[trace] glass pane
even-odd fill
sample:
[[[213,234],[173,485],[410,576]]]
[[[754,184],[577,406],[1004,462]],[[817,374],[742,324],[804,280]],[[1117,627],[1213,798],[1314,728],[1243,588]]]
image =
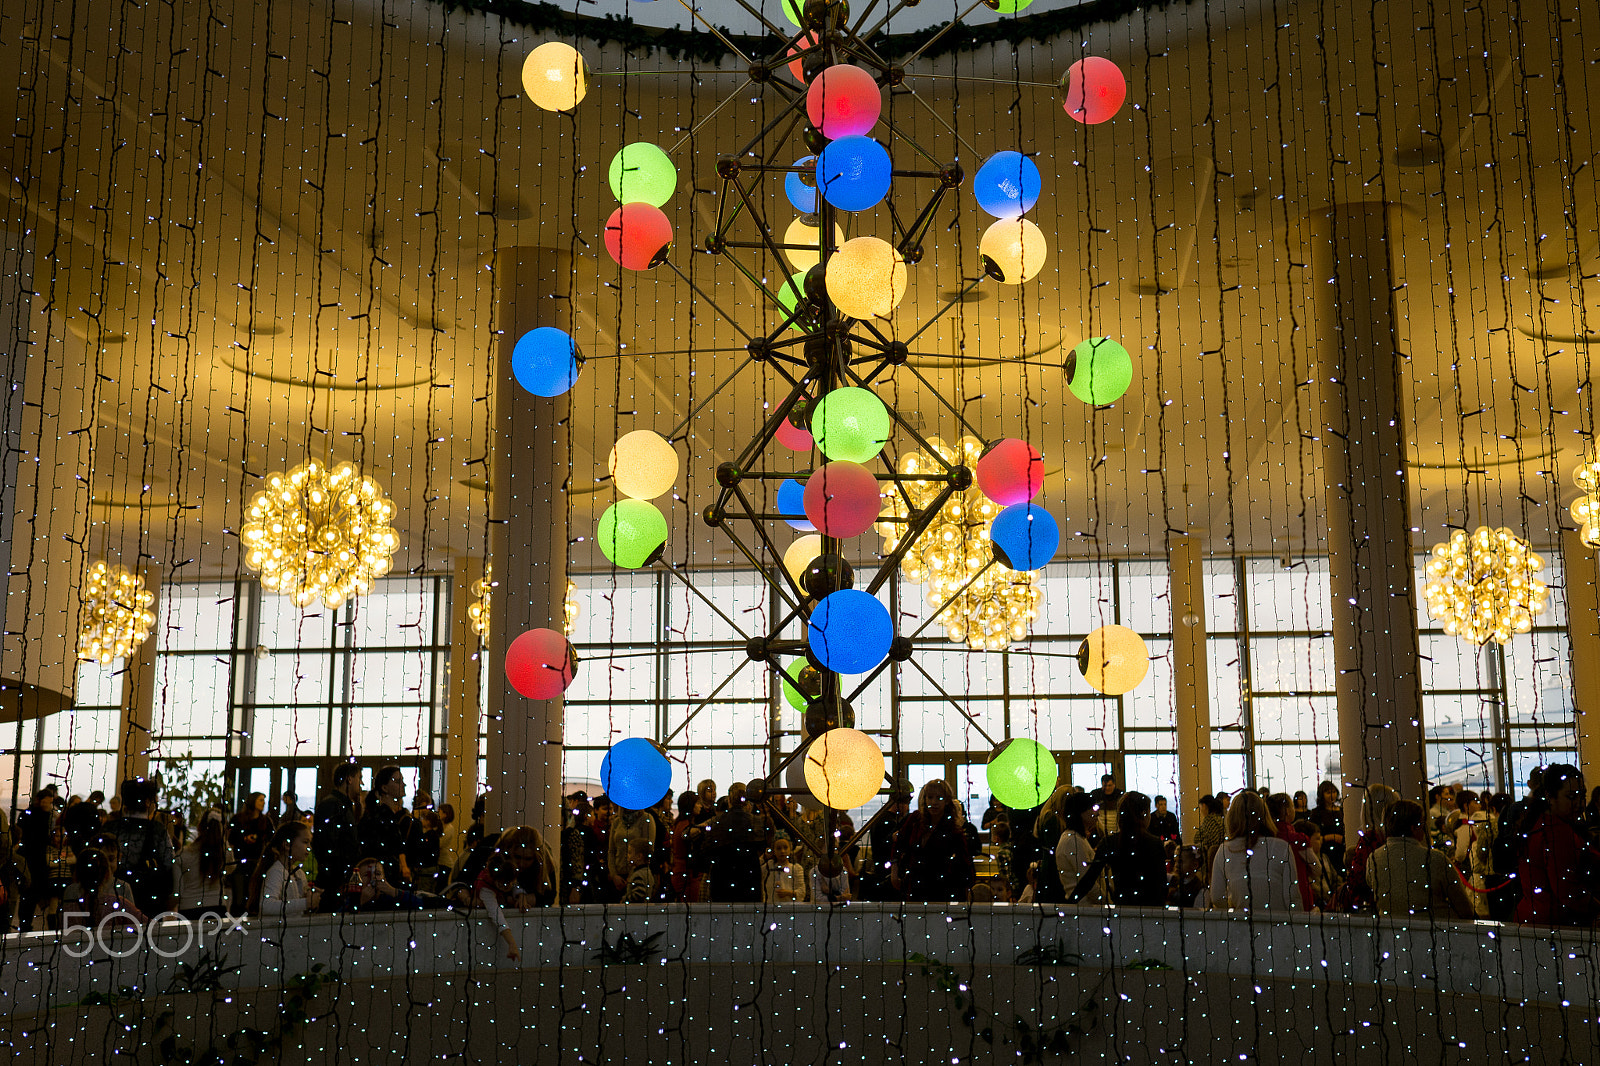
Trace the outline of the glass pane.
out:
[[[1210,671],[1210,700],[1214,725],[1237,725],[1243,718],[1242,646],[1238,638],[1208,638],[1207,652]]]
[[[653,700],[656,694],[656,660],[652,649],[618,647],[614,656],[608,656],[600,647],[578,647],[579,664],[572,683],[566,692],[567,700],[612,700],[620,702],[633,702]]]
[[[905,750],[935,751],[940,750],[963,751],[986,750],[991,746],[966,717],[946,700],[938,699],[932,701],[906,700],[901,703],[901,747]],[[1004,702],[999,700],[960,700],[962,707],[996,742],[1004,738]]]
[[[393,652],[356,652],[351,662],[351,703],[430,702],[434,697],[431,684],[433,653]]]
[[[253,757],[319,757],[327,754],[327,745],[329,710],[326,706],[299,705],[286,707],[257,707],[253,709],[253,726],[250,751]]]
[[[80,661],[77,665],[76,692],[75,706],[80,708],[97,707],[117,707],[121,704],[123,681],[126,675],[126,666],[120,661],[109,666],[103,666],[96,662]]]
[[[1222,791],[1233,793],[1245,787],[1245,758],[1244,754],[1222,753],[1212,753],[1212,778],[1213,792]]]
[[[1045,568],[1043,590],[1044,604],[1035,631],[1037,635],[1081,635],[1099,626],[1115,622],[1115,587],[1110,562],[1097,564],[1091,563],[1051,564]]]
[[[269,704],[292,704],[325,703],[330,699],[330,678],[333,659],[329,652],[307,651],[272,654],[256,659],[254,702]]]
[[[1054,750],[1103,751],[1116,750],[1120,745],[1120,732],[1115,701],[1101,698],[1042,700],[1018,708],[1014,704],[1012,714],[1012,732],[1014,736],[1027,736]]]
[[[900,669],[900,689],[902,696],[938,696],[938,688],[928,680],[929,675],[951,695],[959,699],[966,695],[981,696],[1000,696],[1003,691],[1003,675],[1006,657],[996,653],[970,653],[948,644],[931,646],[917,646],[912,661]]]
[[[227,662],[208,654],[194,655],[161,655],[157,659],[152,727],[155,734],[178,736],[212,736],[225,734],[228,728],[229,670]]]
[[[1171,730],[1124,731],[1124,748],[1130,751],[1172,751],[1175,747],[1175,732]]]
[[[1300,697],[1272,698],[1258,697],[1252,700],[1252,721],[1256,739],[1262,741],[1307,740],[1336,737],[1338,728],[1336,704],[1334,697]]]
[[[570,575],[575,587],[572,595],[579,608],[572,639],[577,643],[654,638],[657,624],[656,601],[656,575],[618,572]]]
[[[1172,727],[1174,723],[1174,694],[1172,674],[1171,645],[1168,640],[1148,640],[1146,644],[1150,656],[1149,673],[1137,688],[1123,697],[1124,727]]]
[[[1419,634],[1423,690],[1448,689],[1477,689],[1492,686],[1493,678],[1487,658],[1493,652],[1483,651],[1455,636],[1443,634]]]
[[[1541,768],[1556,763],[1578,764],[1575,750],[1550,750],[1548,751],[1515,751],[1511,753],[1512,780],[1510,789],[1516,798],[1525,798],[1528,793],[1528,783],[1531,772],[1536,768]]]
[[[1536,632],[1517,636],[1504,647],[1511,720],[1517,722],[1567,722],[1574,718],[1570,692],[1571,652],[1567,635],[1562,632]]]
[[[1288,570],[1276,559],[1250,559],[1245,562],[1245,595],[1249,626],[1253,633],[1290,630],[1324,630],[1329,626],[1330,606],[1330,591],[1325,560],[1299,559]]]
[[[1212,746],[1214,750],[1229,751],[1242,751],[1244,747],[1243,733],[1237,729],[1213,729]]]
[[[1080,640],[1033,641],[1027,649],[1009,652],[1010,686],[1013,694],[1066,695],[1092,692],[1078,668],[1076,654]],[[913,675],[920,677],[914,668],[907,666],[902,671],[902,691]]]
[[[1170,586],[1167,567],[1164,562],[1142,561],[1123,562],[1119,566],[1119,590],[1122,624],[1144,634],[1171,632]]]
[[[1204,593],[1207,605],[1205,623],[1208,632],[1238,632],[1238,599],[1234,564],[1233,560],[1205,560],[1204,565]]]
[[[1306,693],[1332,691],[1334,684],[1331,639],[1305,637],[1271,638],[1252,634],[1250,642],[1251,668],[1251,685],[1254,692]]]
[[[96,749],[113,750],[120,744],[121,709],[102,708],[92,709],[79,708],[50,715],[40,721],[40,746],[45,750],[64,750],[83,751]]]
[[[260,625],[255,642],[272,649],[324,648],[331,646],[335,612],[319,604],[302,611],[285,596],[264,592],[260,597]]]
[[[387,578],[377,583],[372,593],[354,602],[348,610],[350,641],[356,649],[379,647],[417,647],[432,644],[434,640],[435,595],[436,581],[431,578]]]
[[[739,633],[752,634],[765,630],[767,585],[756,574],[745,571],[701,572],[690,576],[697,595],[677,580],[671,579],[665,589],[668,641],[724,641],[743,640]],[[718,615],[717,609],[727,616],[727,621]],[[728,619],[737,625],[737,631],[730,626]],[[715,604],[716,611],[706,601]]]
[[[726,795],[731,783],[745,783],[765,775],[768,759],[765,749],[712,748],[686,751],[682,754],[684,767],[681,778],[676,770],[673,781],[681,782],[686,790],[689,781],[698,782],[707,778],[716,782],[719,796]]]
[[[1571,724],[1535,727],[1521,727],[1513,730],[1511,746],[1518,749],[1528,749],[1540,752],[1563,752],[1575,749],[1577,743],[1575,726]],[[1552,758],[1548,761],[1559,761]]]
[[[119,756],[114,752],[91,753],[76,751],[56,757],[46,756],[44,764],[46,768],[44,784],[53,782],[59,785],[64,797],[75,795],[86,796],[97,789],[108,796],[113,795],[120,784],[117,776]],[[8,757],[0,761],[8,766],[12,760]]]
[[[604,749],[569,749],[564,750],[562,774],[563,780],[562,795],[581,790],[586,792],[592,800],[604,791],[600,786],[600,765],[605,753]],[[675,780],[678,775],[675,768]]]
[[[608,746],[626,737],[641,737],[658,740],[655,710],[653,704],[625,702],[591,704],[567,702],[564,706],[564,735],[568,744],[580,746]]]
[[[1123,786],[1128,790],[1142,792],[1153,799],[1156,795],[1163,795],[1169,798],[1178,794],[1178,771],[1176,755],[1171,753],[1154,754],[1135,754],[1126,756],[1124,760],[1126,780]],[[1174,808],[1169,802],[1169,810]]]
[[[765,703],[727,704],[718,703],[706,706],[689,724],[674,742],[692,747],[766,743],[769,737],[769,706]],[[668,732],[677,727],[695,707],[690,705],[667,708]]]
[[[1257,747],[1254,752],[1255,784],[1275,792],[1293,793],[1301,789],[1314,797],[1318,782],[1331,777],[1330,768],[1338,764],[1338,745],[1292,745],[1264,744]]]
[[[349,711],[347,723],[348,738],[335,737],[335,749],[347,742],[347,750],[338,753],[361,757],[413,758],[421,753],[428,740],[428,707],[352,707]],[[491,735],[497,723],[491,722]]]
[[[768,684],[762,668],[748,658],[743,649],[703,649],[685,650],[676,646],[666,658],[664,669],[666,694],[672,698],[706,699],[716,691],[718,698],[759,698],[767,694]]]
[[[1499,731],[1497,725],[1498,709],[1492,694],[1478,695],[1425,695],[1423,701],[1425,735],[1430,739],[1477,738],[1497,735]]]
[[[1112,772],[1112,765],[1108,762],[1073,762],[1069,768],[1069,783],[1082,789],[1087,792],[1092,792],[1102,787],[1102,779],[1105,774]]]
[[[226,650],[231,647],[235,586],[230,582],[177,585],[164,585],[158,593],[158,625],[156,635],[158,650]]]
[[[1430,743],[1426,745],[1428,779],[1437,783],[1466,784],[1468,788],[1479,790],[1491,786],[1495,777],[1495,760],[1487,745],[1480,743]]]

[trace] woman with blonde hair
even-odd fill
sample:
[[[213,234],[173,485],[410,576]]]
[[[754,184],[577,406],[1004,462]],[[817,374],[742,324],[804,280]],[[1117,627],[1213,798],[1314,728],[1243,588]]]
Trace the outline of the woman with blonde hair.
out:
[[[1257,793],[1245,790],[1233,798],[1226,817],[1228,838],[1218,849],[1213,861],[1210,892],[1213,909],[1297,911],[1302,909],[1297,884],[1297,873],[1289,844],[1275,836],[1277,830],[1264,801]]]
[[[917,810],[907,817],[894,837],[894,858],[890,873],[891,883],[907,902],[957,902],[966,900],[976,878],[964,825],[964,813],[950,786],[941,779],[934,779],[924,786],[919,796]]]

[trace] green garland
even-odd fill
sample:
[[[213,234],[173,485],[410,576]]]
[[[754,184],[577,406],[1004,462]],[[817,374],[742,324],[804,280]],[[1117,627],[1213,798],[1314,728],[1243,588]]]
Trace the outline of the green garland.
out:
[[[676,60],[692,59],[713,65],[733,55],[716,36],[703,30],[665,29],[642,26],[629,19],[608,15],[603,18],[576,15],[552,3],[523,0],[431,0],[450,10],[464,10],[491,14],[532,31],[564,38],[579,38],[602,45],[619,43],[628,53],[661,52]],[[1145,9],[1158,10],[1186,0],[1093,0],[1067,9],[1014,18],[984,25],[960,27],[941,38],[923,56],[934,57],[972,50],[996,43],[1020,44],[1029,41],[1046,42],[1094,24],[1118,20]],[[947,23],[912,33],[876,36],[872,41],[879,54],[891,57],[909,55],[940,32]],[[724,35],[748,55],[771,55],[779,49],[772,37],[737,36],[725,30]]]

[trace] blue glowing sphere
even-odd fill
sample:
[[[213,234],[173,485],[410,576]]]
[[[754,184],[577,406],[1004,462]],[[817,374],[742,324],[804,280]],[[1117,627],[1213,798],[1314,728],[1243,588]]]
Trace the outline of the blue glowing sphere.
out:
[[[1003,509],[993,522],[990,535],[995,555],[1001,564],[1015,571],[1030,571],[1040,569],[1052,560],[1059,544],[1060,535],[1056,520],[1043,508],[1033,504],[1018,504]]]
[[[990,157],[978,170],[973,181],[973,191],[979,205],[986,213],[998,218],[1012,218],[1019,217],[1034,206],[1039,198],[1042,184],[1039,169],[1030,159],[1016,151],[1002,151]]]
[[[630,810],[642,810],[654,806],[666,795],[671,786],[672,768],[667,756],[651,741],[643,738],[628,738],[615,743],[603,758],[600,769],[600,784],[606,795],[619,807]]]
[[[886,607],[868,592],[855,589],[843,589],[823,597],[812,611],[808,625],[807,637],[810,650],[825,668],[841,674],[859,674],[871,671],[887,657],[894,637],[893,622]]]
[[[581,365],[578,349],[572,337],[562,330],[552,327],[538,327],[521,336],[514,345],[512,357],[513,376],[523,388],[537,396],[552,397],[566,393],[577,381]]]
[[[793,478],[782,481],[777,494],[777,507],[780,514],[793,517],[785,517],[784,521],[792,528],[804,532],[813,532],[817,527],[804,517],[804,484]]]
[[[817,157],[817,185],[826,201],[841,210],[858,211],[872,208],[884,199],[890,186],[892,165],[889,154],[881,144],[867,136],[849,136],[830,142]]]
[[[818,194],[815,184],[815,176],[814,167],[817,157],[808,155],[795,161],[794,166],[798,168],[812,168],[805,172],[792,172],[785,176],[784,187],[787,197],[796,211],[804,215],[814,214],[817,210]]]

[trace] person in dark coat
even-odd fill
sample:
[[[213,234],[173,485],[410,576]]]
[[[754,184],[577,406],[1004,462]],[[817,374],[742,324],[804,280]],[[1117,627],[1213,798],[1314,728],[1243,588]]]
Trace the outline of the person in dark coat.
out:
[[[893,861],[893,838],[909,815],[910,791],[900,791],[906,786],[898,785],[888,798],[887,809],[870,827],[868,835],[872,863],[869,868],[863,871],[861,879],[861,898],[866,900],[891,901],[901,898],[890,883],[890,873]]]
[[[362,815],[362,767],[353,763],[342,763],[334,771],[331,787],[314,808],[313,850],[317,864],[317,885],[322,891],[322,900],[326,903],[340,898],[356,862],[362,857],[357,827]]]
[[[1158,795],[1154,799],[1155,808],[1151,815],[1149,827],[1150,833],[1162,841],[1177,843],[1181,841],[1181,830],[1176,814],[1167,809],[1167,797]]]
[[[761,859],[769,844],[769,829],[765,819],[750,810],[742,784],[730,787],[727,811],[718,815],[707,827],[702,847],[708,867],[707,888],[711,902],[761,902]]]
[[[18,931],[29,932],[35,910],[43,903],[51,888],[48,855],[55,819],[56,794],[43,789],[34,795],[28,807],[18,815],[14,828],[15,851],[26,868],[19,880],[27,883],[28,887],[21,895],[17,923]]]
[[[105,797],[101,791],[93,791],[85,802],[75,804],[62,813],[61,826],[66,836],[68,846],[76,853],[89,849],[100,836],[105,819],[105,811],[101,806]]]
[[[1168,897],[1168,881],[1164,843],[1149,831],[1150,803],[1148,797],[1138,792],[1127,792],[1119,800],[1117,831],[1105,839],[1067,902],[1077,904],[1093,890],[1103,871],[1108,869],[1111,901],[1120,905],[1165,907]]]
[[[129,779],[121,785],[122,814],[104,825],[105,834],[115,837],[117,844],[116,876],[126,882],[132,890],[134,901],[139,910],[151,919],[172,909],[175,891],[175,864],[171,838],[164,826],[152,819],[158,788],[154,782],[141,779]]]
[[[357,829],[360,857],[379,859],[393,883],[401,887],[411,887],[413,876],[407,853],[414,830],[413,819],[403,803],[405,784],[401,767],[391,764],[379,769],[374,778],[373,788],[367,795]]]
[[[967,900],[976,879],[965,828],[965,815],[948,784],[939,778],[924,785],[919,798],[917,811],[908,817],[895,835],[891,882],[908,902],[959,902]]]

